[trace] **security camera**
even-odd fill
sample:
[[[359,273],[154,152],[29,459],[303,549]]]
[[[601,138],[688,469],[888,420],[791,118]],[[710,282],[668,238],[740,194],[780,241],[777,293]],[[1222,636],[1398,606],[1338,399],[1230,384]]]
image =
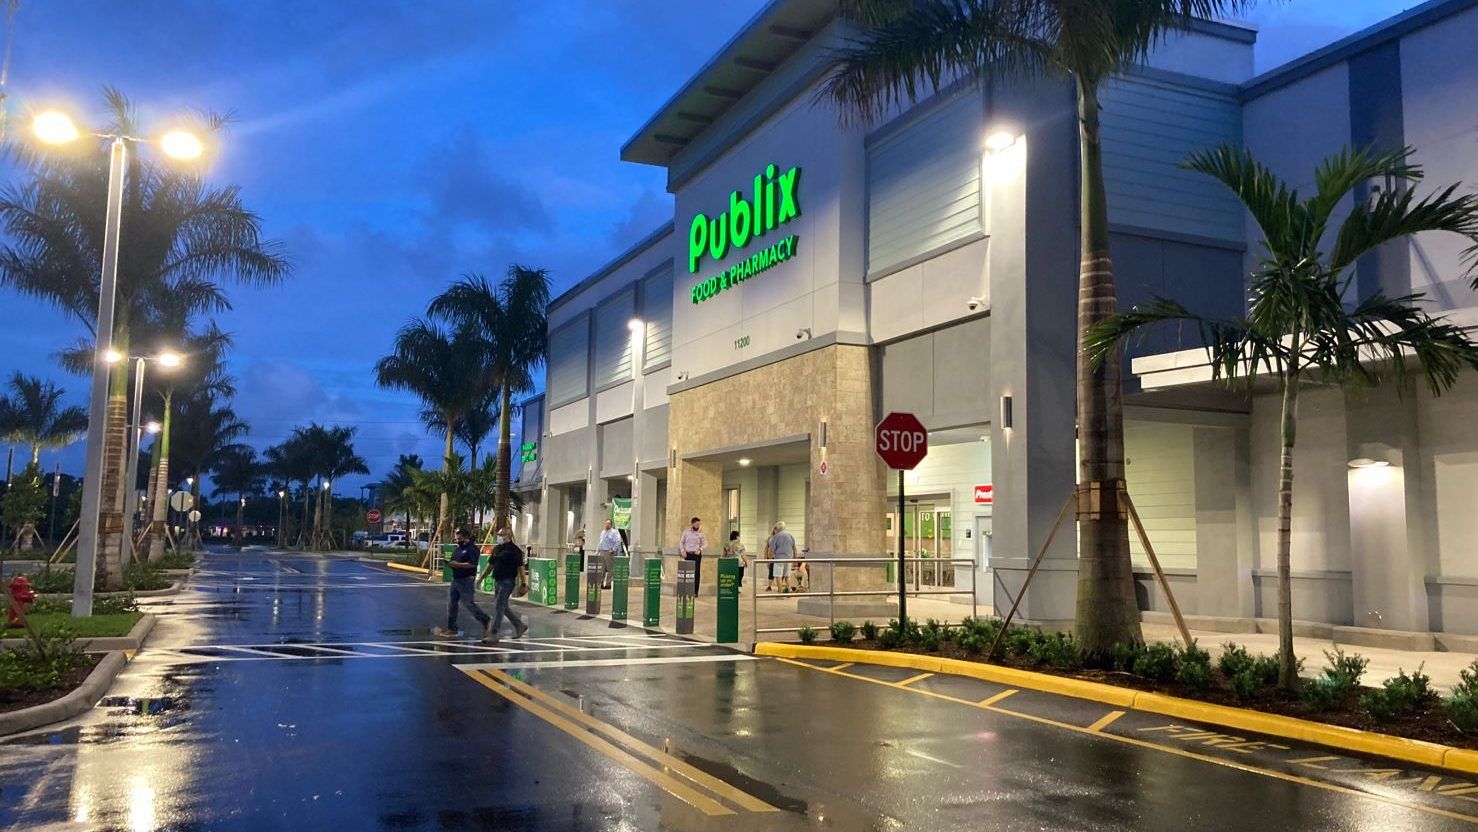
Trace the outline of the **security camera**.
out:
[[[812,336],[812,330],[809,328],[801,328],[796,331],[795,336],[797,340],[804,340]]]
[[[685,371],[679,371],[676,375],[677,381],[684,381],[688,379],[689,375],[689,371],[683,370]]]
[[[985,299],[980,296],[973,296],[968,299],[966,303],[967,309],[971,311],[976,311],[984,305]]]

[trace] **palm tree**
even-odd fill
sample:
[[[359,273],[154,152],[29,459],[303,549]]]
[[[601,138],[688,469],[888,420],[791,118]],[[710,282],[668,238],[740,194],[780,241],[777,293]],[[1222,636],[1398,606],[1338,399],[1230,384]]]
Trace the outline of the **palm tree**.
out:
[[[310,500],[312,492],[311,483],[314,476],[314,456],[301,428],[295,428],[292,435],[282,443],[270,447],[264,452],[269,468],[285,483],[298,483],[303,497],[303,513],[298,532],[298,544],[305,547],[309,536],[308,523]],[[282,545],[286,546],[290,537],[285,529],[281,535]]]
[[[420,397],[426,408],[439,414],[444,430],[444,464],[449,472],[453,458],[456,427],[487,389],[483,379],[468,369],[485,366],[487,362],[487,348],[480,334],[470,326],[462,325],[449,333],[435,324],[422,320],[413,320],[399,331],[395,340],[394,353],[379,360],[376,365],[377,383],[383,387],[409,391]],[[451,537],[449,495],[443,492],[438,519],[437,540],[446,541]]]
[[[238,453],[244,446],[235,441],[249,433],[249,426],[236,415],[231,407],[221,403],[215,394],[206,390],[194,390],[177,401],[176,421],[178,428],[174,444],[174,454],[182,463],[179,473],[187,475],[190,479],[190,490],[197,508],[201,506],[202,477],[216,466],[225,455]],[[192,520],[188,525],[187,539],[190,546],[199,543],[198,524]]]
[[[412,472],[423,468],[423,460],[416,454],[401,454],[396,464],[382,481],[380,493],[387,511],[402,512],[406,519],[405,527],[408,540],[412,526],[411,518],[414,501],[408,495],[414,484]]]
[[[1102,660],[1116,642],[1142,642],[1132,574],[1126,519],[1117,508],[1117,496],[1125,474],[1120,358],[1114,353],[1095,366],[1082,355],[1081,346],[1089,328],[1115,312],[1116,294],[1110,257],[1107,202],[1102,164],[1099,92],[1104,83],[1129,66],[1142,61],[1169,32],[1189,26],[1195,19],[1229,15],[1251,5],[1251,0],[1086,0],[1068,3],[1051,0],[843,0],[844,12],[867,28],[837,54],[821,95],[841,103],[847,113],[873,122],[895,105],[918,99],[961,75],[975,80],[1045,77],[1067,79],[1076,90],[1080,157],[1080,258],[1078,318],[1077,417],[1080,460],[1078,486],[1080,495],[1097,493],[1100,511],[1079,510],[1079,570],[1075,634],[1089,659]]]
[[[1248,284],[1246,317],[1215,321],[1191,313],[1172,300],[1163,298],[1106,318],[1093,327],[1085,347],[1093,361],[1106,360],[1117,352],[1115,346],[1142,328],[1169,321],[1195,323],[1207,348],[1214,379],[1244,378],[1248,385],[1262,373],[1277,380],[1282,399],[1277,551],[1280,685],[1290,689],[1298,685],[1293,647],[1290,569],[1293,466],[1299,387],[1304,378],[1342,385],[1372,383],[1388,368],[1402,391],[1415,373],[1438,395],[1451,387],[1464,365],[1478,370],[1478,346],[1459,328],[1420,309],[1421,293],[1390,298],[1380,291],[1353,303],[1356,259],[1385,243],[1425,231],[1444,231],[1466,236],[1478,252],[1478,195],[1455,196],[1455,185],[1417,200],[1412,187],[1390,188],[1366,202],[1356,201],[1350,215],[1332,229],[1333,215],[1359,184],[1373,180],[1415,184],[1423,177],[1420,167],[1410,162],[1411,148],[1386,153],[1346,150],[1326,160],[1315,173],[1315,193],[1305,199],[1243,149],[1227,146],[1192,155],[1183,166],[1216,178],[1238,197],[1255,219],[1262,235],[1262,257]]]
[[[432,301],[427,313],[467,326],[476,326],[486,340],[488,348],[488,386],[498,392],[499,441],[494,526],[500,529],[508,524],[511,488],[511,431],[512,397],[532,390],[535,370],[541,363],[547,350],[547,311],[550,293],[548,271],[514,264],[509,266],[505,279],[495,288],[481,275],[469,275],[449,288]]]
[[[314,471],[322,486],[319,490],[316,518],[312,544],[317,547],[332,548],[332,483],[342,477],[352,474],[369,474],[365,460],[354,452],[352,441],[358,428],[338,426],[324,427],[312,422],[301,434],[310,449],[310,455],[314,463]]]
[[[60,402],[64,392],[53,383],[17,372],[9,380],[10,393],[0,406],[6,414],[3,439],[8,443],[30,445],[30,463],[38,465],[41,449],[57,449],[71,444],[86,434],[88,417],[85,409],[79,406],[61,407]]]
[[[219,497],[228,494],[235,494],[237,498],[236,521],[233,537],[236,546],[241,547],[244,542],[243,515],[247,494],[257,494],[261,489],[264,477],[264,468],[258,460],[255,450],[243,445],[235,445],[222,452],[215,461],[211,471],[211,476],[214,486],[214,496]]]
[[[275,243],[261,239],[259,218],[242,205],[238,187],[209,188],[198,171],[160,167],[132,153],[121,211],[126,236],[119,254],[112,345],[120,354],[130,352],[132,325],[166,296],[198,312],[230,308],[217,280],[224,278],[255,285],[270,285],[283,279],[291,269]],[[0,220],[11,241],[0,248],[0,282],[71,313],[95,335],[108,174],[108,153],[45,156],[20,152],[18,158],[30,177],[25,184],[0,191]],[[122,586],[122,525],[128,382],[126,366],[111,373],[104,439],[103,458],[120,460],[103,471],[98,549],[108,589]],[[132,136],[145,134],[127,97],[111,87],[103,92],[110,119],[103,133]],[[225,118],[207,115],[204,126],[213,131],[224,129]]]

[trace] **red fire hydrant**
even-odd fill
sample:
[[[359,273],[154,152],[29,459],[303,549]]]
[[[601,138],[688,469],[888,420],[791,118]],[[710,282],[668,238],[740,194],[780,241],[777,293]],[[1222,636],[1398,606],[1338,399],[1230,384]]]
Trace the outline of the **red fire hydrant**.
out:
[[[24,575],[18,575],[9,583],[9,591],[12,601],[7,606],[7,626],[12,627],[19,627],[24,625],[24,616],[26,611],[35,600],[36,595],[28,578]]]

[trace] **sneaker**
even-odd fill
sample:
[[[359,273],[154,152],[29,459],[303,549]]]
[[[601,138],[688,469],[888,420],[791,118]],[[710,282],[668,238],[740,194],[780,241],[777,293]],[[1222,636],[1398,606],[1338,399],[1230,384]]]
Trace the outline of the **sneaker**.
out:
[[[445,639],[457,638],[460,632],[437,626],[432,631],[434,637]]]
[[[489,621],[482,624],[482,639],[485,641],[492,636],[492,630],[491,621]]]
[[[527,632],[530,627],[526,624],[520,624],[516,630],[514,638],[522,638]]]
[[[500,640],[499,633],[489,630],[482,639],[482,643],[490,645],[497,645]]]

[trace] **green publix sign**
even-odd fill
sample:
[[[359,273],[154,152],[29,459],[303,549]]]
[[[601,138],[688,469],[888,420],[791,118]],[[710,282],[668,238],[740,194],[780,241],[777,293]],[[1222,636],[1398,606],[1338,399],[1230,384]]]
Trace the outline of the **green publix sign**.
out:
[[[748,199],[740,189],[730,192],[728,210],[713,219],[699,212],[690,224],[688,264],[690,274],[698,273],[705,255],[715,261],[722,260],[731,250],[736,251],[801,215],[796,192],[801,169],[797,166],[781,173],[773,163],[753,179],[753,197]],[[718,273],[696,283],[691,290],[692,303],[698,304],[794,257],[798,239],[796,234],[781,239]]]

